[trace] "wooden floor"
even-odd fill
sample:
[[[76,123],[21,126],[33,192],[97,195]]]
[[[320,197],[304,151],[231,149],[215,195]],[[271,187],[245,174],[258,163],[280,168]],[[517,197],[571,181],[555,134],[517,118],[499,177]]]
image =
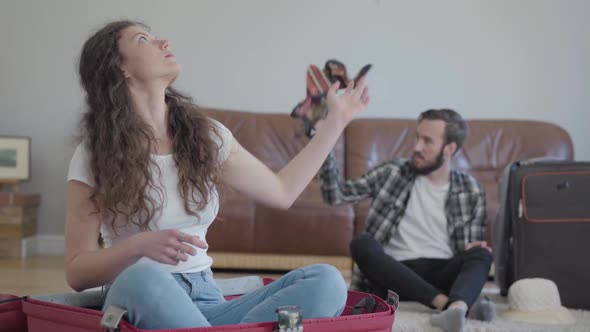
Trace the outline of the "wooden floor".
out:
[[[65,281],[64,264],[64,260],[63,256],[40,256],[38,257],[29,257],[25,259],[14,259],[0,258],[0,294],[8,294],[24,296],[29,295],[68,292],[72,291]],[[281,272],[239,271],[215,271],[215,278],[228,278],[249,275],[258,275],[262,277],[268,277],[277,278],[281,276]]]
[[[66,285],[63,265],[63,256],[48,256],[44,257],[30,257],[26,259],[12,259],[0,258],[0,293],[18,295],[30,295],[59,292],[67,292],[72,290]]]

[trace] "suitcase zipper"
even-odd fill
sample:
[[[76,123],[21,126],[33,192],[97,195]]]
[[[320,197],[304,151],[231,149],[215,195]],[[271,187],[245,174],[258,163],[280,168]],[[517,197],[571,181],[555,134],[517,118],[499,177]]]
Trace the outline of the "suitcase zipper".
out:
[[[273,331],[276,332],[303,332],[303,316],[301,308],[297,306],[282,306],[275,309],[278,314],[278,323],[276,327]]]
[[[0,299],[0,304],[11,302],[20,301],[26,300],[26,296],[22,297],[12,298],[1,300]]]

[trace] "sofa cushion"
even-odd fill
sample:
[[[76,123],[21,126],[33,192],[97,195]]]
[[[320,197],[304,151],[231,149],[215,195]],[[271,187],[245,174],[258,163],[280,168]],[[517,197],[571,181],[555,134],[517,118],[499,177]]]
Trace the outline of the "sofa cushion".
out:
[[[214,251],[228,251],[285,254],[308,254],[348,256],[348,245],[354,233],[354,212],[351,206],[337,207],[327,207],[323,201],[319,187],[319,179],[317,175],[288,211],[267,207],[247,199],[228,188],[219,187],[222,198],[218,220],[210,227],[207,238]],[[202,109],[205,114],[223,123],[233,134],[240,144],[272,170],[279,171],[303,149],[308,142],[308,138],[296,136],[301,122],[285,114],[267,114],[209,109]],[[344,164],[344,136],[341,136],[335,147],[336,159],[341,168]],[[302,245],[303,240],[301,236],[305,236],[305,246]]]
[[[348,246],[354,234],[354,212],[352,206],[348,205],[334,207],[326,205],[322,200],[319,181],[313,181],[289,210],[279,210],[257,205],[256,210],[256,252],[266,253],[289,254],[330,255],[349,256]]]

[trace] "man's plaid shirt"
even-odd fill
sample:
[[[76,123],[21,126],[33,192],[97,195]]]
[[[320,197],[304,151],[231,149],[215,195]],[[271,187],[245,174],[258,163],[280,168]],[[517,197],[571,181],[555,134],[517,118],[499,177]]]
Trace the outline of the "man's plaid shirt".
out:
[[[375,167],[359,178],[350,180],[340,181],[339,174],[332,152],[321,168],[320,177],[322,194],[325,201],[331,205],[336,205],[348,203],[355,203],[368,198],[372,198],[372,203],[368,213],[365,230],[384,246],[388,246],[391,238],[404,214],[413,184],[416,176],[412,171],[407,160],[395,159],[387,161]],[[484,189],[474,177],[466,173],[452,170],[450,178],[449,192],[445,204],[445,212],[447,219],[447,228],[450,240],[451,249],[456,253],[464,249],[465,244],[475,241],[483,241],[486,221],[486,202]],[[367,280],[355,265],[351,282],[351,289],[369,292],[373,289]]]

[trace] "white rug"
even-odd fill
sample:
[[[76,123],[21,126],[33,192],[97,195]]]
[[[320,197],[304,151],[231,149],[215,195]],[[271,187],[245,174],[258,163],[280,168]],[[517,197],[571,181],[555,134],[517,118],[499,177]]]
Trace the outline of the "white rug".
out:
[[[468,320],[464,332],[550,332],[556,331],[573,332],[590,332],[590,311],[574,310],[570,310],[576,319],[576,323],[571,325],[547,325],[523,323],[501,319],[501,314],[508,309],[506,298],[496,295],[488,295],[496,303],[497,313],[496,318],[490,323],[472,320]],[[431,326],[429,322],[429,318],[435,311],[416,302],[401,302],[396,313],[393,330],[395,332],[441,332],[441,329]]]

